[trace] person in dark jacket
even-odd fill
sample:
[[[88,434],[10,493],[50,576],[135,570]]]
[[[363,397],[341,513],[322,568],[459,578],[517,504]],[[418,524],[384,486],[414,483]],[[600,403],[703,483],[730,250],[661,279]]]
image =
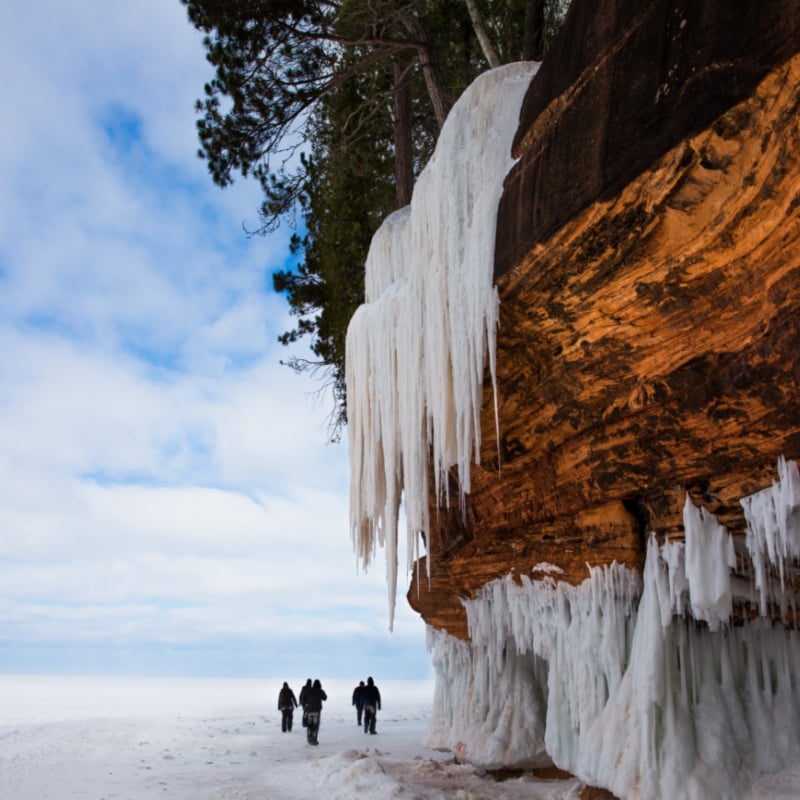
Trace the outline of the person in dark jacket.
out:
[[[363,709],[362,692],[365,685],[364,681],[360,681],[359,685],[354,688],[352,699],[352,705],[356,706],[357,716],[357,723],[360,727],[362,723],[362,715]]]
[[[364,733],[376,734],[376,713],[381,707],[381,698],[379,690],[375,685],[372,677],[368,677],[367,684],[363,689],[361,693],[361,698],[364,710]]]
[[[278,708],[282,713],[282,732],[290,732],[292,728],[294,709],[299,705],[292,690],[289,686],[287,682],[284,682],[278,698]]]
[[[303,727],[307,727],[307,720],[306,697],[308,692],[312,687],[312,682],[310,677],[300,691],[299,700],[300,705],[303,709],[302,724]]]
[[[309,744],[318,745],[318,735],[322,705],[323,701],[327,700],[327,695],[322,688],[320,680],[316,679],[305,695],[307,723],[307,740]]]

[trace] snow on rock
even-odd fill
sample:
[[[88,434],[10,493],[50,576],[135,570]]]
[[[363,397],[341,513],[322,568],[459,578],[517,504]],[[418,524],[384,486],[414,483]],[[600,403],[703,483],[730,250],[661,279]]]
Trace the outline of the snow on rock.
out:
[[[469,87],[450,112],[432,158],[417,181],[410,206],[389,216],[374,236],[366,262],[365,303],[356,311],[348,330],[346,348],[348,415],[351,479],[351,531],[361,564],[367,568],[378,546],[385,546],[390,608],[393,612],[397,577],[397,529],[400,500],[405,499],[409,565],[418,554],[418,534],[428,531],[429,462],[438,502],[448,502],[446,472],[455,464],[463,492],[469,492],[469,465],[479,451],[482,386],[487,352],[493,381],[498,299],[492,280],[497,208],[506,174],[513,164],[510,152],[522,99],[538,64],[522,62],[484,73]]]
[[[530,766],[550,760],[587,783],[608,788],[621,798],[685,800],[739,800],[767,774],[785,770],[800,760],[800,632],[762,616],[732,624],[732,606],[742,598],[732,588],[730,569],[737,567],[731,536],[705,509],[698,509],[687,499],[684,518],[686,543],[649,541],[643,578],[618,564],[590,569],[588,578],[577,588],[548,576],[543,580],[505,578],[487,584],[475,598],[465,601],[472,641],[465,643],[439,631],[428,634],[437,680],[429,744],[448,747],[478,765]],[[800,484],[796,465],[781,461],[776,486],[742,501],[748,513],[747,541],[754,555],[763,557],[764,569],[752,577],[764,587],[766,564],[783,576],[781,561],[794,557],[799,527],[796,501]]]
[[[532,573],[541,572],[549,574],[563,574],[563,569],[548,562],[540,562],[532,567],[531,571]]]

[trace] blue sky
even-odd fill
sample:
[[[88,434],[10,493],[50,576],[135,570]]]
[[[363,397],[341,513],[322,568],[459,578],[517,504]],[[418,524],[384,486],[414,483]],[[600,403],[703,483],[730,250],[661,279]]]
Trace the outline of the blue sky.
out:
[[[389,632],[383,560],[359,574],[348,531],[346,445],[326,445],[329,398],[317,396],[318,385],[278,364],[288,353],[275,338],[291,325],[284,300],[271,292],[269,273],[285,264],[290,230],[247,239],[241,225],[255,226],[258,188],[241,182],[223,191],[213,185],[196,153],[194,102],[210,74],[200,39],[177,0],[102,3],[97,0],[10,0],[0,6],[0,64],[6,77],[0,90],[4,121],[0,129],[0,672],[50,672],[243,675],[417,678],[431,675],[423,625],[401,596],[393,634]]]

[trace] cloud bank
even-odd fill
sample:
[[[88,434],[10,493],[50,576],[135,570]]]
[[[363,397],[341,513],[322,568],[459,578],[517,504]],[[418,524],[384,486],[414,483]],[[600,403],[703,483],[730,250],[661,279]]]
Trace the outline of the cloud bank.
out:
[[[291,325],[284,301],[271,292],[269,273],[285,265],[289,232],[247,239],[241,226],[256,223],[258,188],[243,182],[223,191],[213,185],[196,153],[193,103],[210,75],[200,40],[178,1],[146,0],[132,4],[11,0],[0,12],[0,64],[12,78],[0,88],[6,116],[0,142],[0,671],[64,671],[271,675],[293,670],[337,677],[372,672],[394,678],[428,675],[423,623],[403,604],[390,635],[383,574],[358,575],[348,534],[346,446],[326,444],[328,406],[313,395],[318,387],[279,364],[287,354],[275,337]]]

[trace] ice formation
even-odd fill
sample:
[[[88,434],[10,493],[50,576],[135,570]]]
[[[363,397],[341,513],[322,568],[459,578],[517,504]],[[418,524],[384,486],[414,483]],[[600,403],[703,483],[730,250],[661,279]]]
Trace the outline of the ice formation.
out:
[[[431,630],[428,636],[438,680],[429,742],[485,767],[529,766],[550,762],[627,800],[739,800],[759,773],[777,771],[800,760],[800,635],[796,628],[795,582],[800,554],[800,473],[795,463],[780,459],[776,484],[742,500],[747,529],[744,540],[734,540],[709,512],[687,500],[684,510],[685,541],[649,542],[643,577],[617,564],[591,570],[581,586],[558,581],[558,567],[542,562],[528,575],[494,581],[465,603],[471,639],[468,643]],[[493,381],[498,298],[491,282],[496,212],[522,98],[537,65],[512,65],[484,74],[453,107],[432,160],[417,183],[411,205],[388,218],[373,239],[366,267],[366,301],[353,318],[347,336],[347,380],[351,477],[351,531],[362,563],[368,566],[379,544],[386,547],[390,605],[393,609],[397,577],[397,530],[401,500],[405,500],[409,564],[417,556],[418,534],[428,531],[428,485],[433,484],[437,502],[448,502],[447,470],[456,467],[462,491],[468,493],[470,461],[478,454],[483,374],[487,352]]]
[[[428,486],[432,477],[437,499],[447,503],[447,470],[455,465],[463,492],[469,492],[469,466],[479,449],[483,376],[487,353],[493,381],[498,299],[492,280],[497,208],[505,176],[513,163],[510,152],[522,98],[538,65],[527,63],[509,65],[483,74],[469,87],[450,112],[432,158],[417,181],[410,206],[389,216],[373,238],[366,265],[365,300],[349,324],[346,347],[348,418],[351,475],[350,528],[361,563],[368,566],[379,544],[386,549],[390,607],[393,611],[397,577],[397,535],[399,506],[405,500],[409,566],[418,554],[418,534],[428,531]]]
[[[784,618],[789,610],[788,602],[794,596],[786,594],[787,561],[800,559],[800,474],[796,463],[781,458],[778,463],[779,480],[769,488],[741,500],[747,522],[747,545],[754,567],[754,584],[759,596],[761,614],[765,615],[771,605],[778,605]],[[791,611],[796,609],[791,603]]]
[[[476,597],[465,601],[471,638],[468,644],[441,632],[428,632],[438,681],[429,745],[452,749],[464,758],[487,767],[536,764],[548,759],[591,784],[606,787],[621,798],[685,800],[738,800],[758,774],[784,769],[800,760],[800,632],[765,614],[794,604],[778,600],[776,587],[784,580],[782,598],[794,596],[786,581],[789,569],[796,564],[800,527],[797,501],[800,475],[795,464],[780,460],[778,481],[773,487],[743,500],[748,528],[746,538],[756,592],[741,591],[733,538],[708,512],[687,501],[684,511],[685,542],[649,542],[643,578],[619,564],[590,569],[589,577],[577,587],[547,577],[542,580],[505,578],[486,585]],[[761,615],[748,619],[749,599],[758,597]],[[731,616],[734,604],[742,607],[736,623]]]

